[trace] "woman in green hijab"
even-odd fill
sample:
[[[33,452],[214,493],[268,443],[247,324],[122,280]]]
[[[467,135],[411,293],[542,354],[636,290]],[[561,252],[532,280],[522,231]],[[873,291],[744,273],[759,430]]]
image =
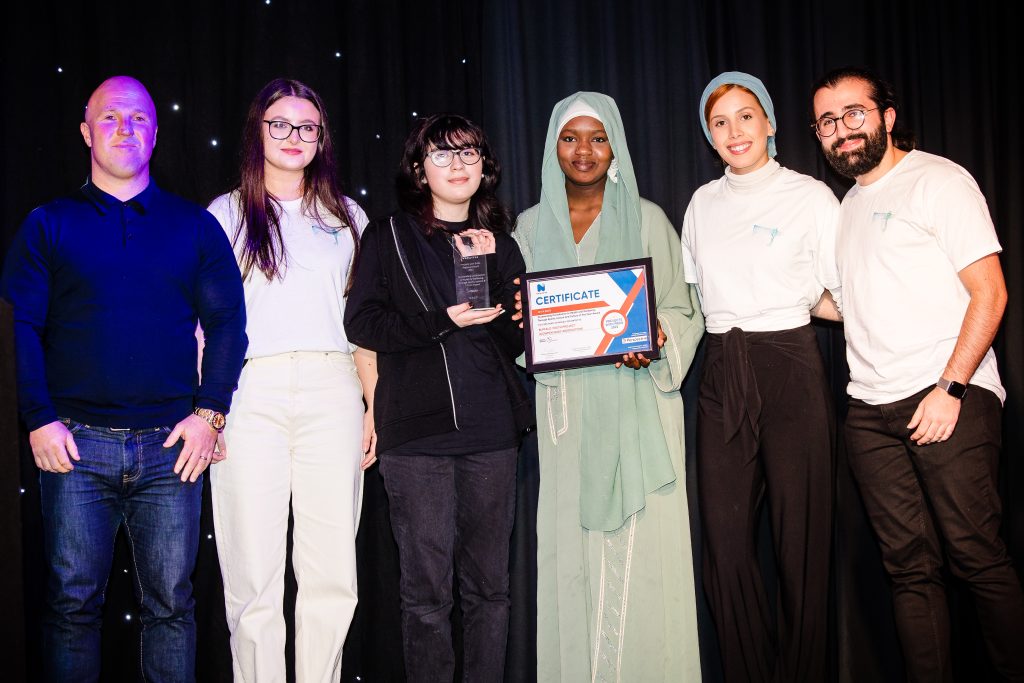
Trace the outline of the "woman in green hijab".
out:
[[[700,679],[693,572],[685,485],[683,407],[679,390],[703,331],[703,320],[692,289],[682,278],[678,237],[660,207],[640,197],[618,109],[610,96],[582,91],[557,103],[551,116],[543,156],[541,202],[519,215],[515,236],[530,271],[596,264],[650,256],[652,260],[662,357],[654,361],[630,354],[618,364],[537,374],[536,402],[541,476],[538,515],[538,680],[570,682],[595,680],[692,681]]]

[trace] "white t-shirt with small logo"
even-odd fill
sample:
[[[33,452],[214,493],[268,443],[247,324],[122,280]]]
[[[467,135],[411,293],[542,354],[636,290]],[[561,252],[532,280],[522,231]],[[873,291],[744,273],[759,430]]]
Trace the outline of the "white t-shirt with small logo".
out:
[[[295,351],[337,351],[349,353],[355,348],[348,343],[343,324],[345,293],[354,252],[353,240],[348,229],[339,229],[341,220],[325,213],[322,220],[301,211],[301,199],[281,201],[281,229],[286,257],[281,276],[268,281],[262,272],[254,267],[243,283],[247,316],[246,330],[249,342],[246,358],[257,358]],[[208,208],[224,229],[240,262],[245,231],[237,238],[240,211],[237,192],[217,197]],[[345,197],[347,209],[360,234],[368,222],[366,215],[354,201]]]
[[[841,306],[840,283],[834,257],[834,242],[838,219],[839,203],[828,186],[810,177],[785,168],[773,160],[750,174],[737,175],[727,169],[725,175],[697,189],[687,209],[681,233],[683,270],[686,281],[697,285],[708,332],[723,333],[737,327],[745,331],[775,331],[795,328],[809,323],[811,310],[827,287]]]
[[[837,239],[837,261],[843,288],[843,313],[851,378],[848,394],[870,404],[885,404],[910,396],[937,382],[952,354],[971,297],[957,275],[965,267],[1001,249],[985,199],[972,176],[966,170],[945,158],[915,150],[908,153],[883,177],[867,186],[854,185],[842,201],[840,227]],[[988,389],[1005,401],[994,354],[990,347],[970,382]]]

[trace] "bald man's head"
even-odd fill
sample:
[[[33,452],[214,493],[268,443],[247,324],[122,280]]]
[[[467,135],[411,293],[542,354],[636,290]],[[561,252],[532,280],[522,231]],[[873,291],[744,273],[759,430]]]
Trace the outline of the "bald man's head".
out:
[[[157,118],[154,102],[141,82],[129,76],[115,76],[104,81],[90,96],[80,129],[86,144],[91,150],[93,181],[102,189],[109,192],[108,186],[148,184],[150,160],[157,136]]]

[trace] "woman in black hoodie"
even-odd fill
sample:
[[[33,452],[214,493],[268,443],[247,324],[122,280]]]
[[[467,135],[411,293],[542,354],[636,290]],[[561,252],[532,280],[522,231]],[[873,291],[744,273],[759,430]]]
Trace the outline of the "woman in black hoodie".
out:
[[[507,311],[514,310],[515,279],[526,270],[520,251],[511,236],[512,214],[494,197],[501,169],[480,126],[458,115],[439,114],[421,120],[408,137],[396,183],[401,212],[370,224],[362,235],[360,258],[345,313],[345,330],[351,343],[376,352],[378,376],[372,402],[381,471],[389,498],[392,526],[399,550],[403,646],[409,680],[452,680],[455,663],[450,622],[453,571],[457,571],[464,627],[464,675],[467,680],[500,681],[503,675],[509,607],[508,550],[514,515],[516,462],[521,432],[532,424],[532,411],[512,365],[523,349],[522,332]],[[463,242],[486,254],[489,306],[456,300],[455,264]]]

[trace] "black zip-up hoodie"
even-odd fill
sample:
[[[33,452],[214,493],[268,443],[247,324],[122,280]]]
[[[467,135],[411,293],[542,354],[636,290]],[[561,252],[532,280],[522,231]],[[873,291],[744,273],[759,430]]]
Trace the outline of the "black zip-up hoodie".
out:
[[[363,232],[360,257],[346,305],[344,324],[349,342],[377,352],[378,381],[375,389],[374,412],[378,452],[383,452],[410,440],[456,430],[454,402],[447,364],[456,361],[446,355],[445,339],[461,331],[442,306],[431,297],[421,251],[427,239],[413,217],[403,212],[372,222]],[[523,332],[512,318],[516,288],[512,281],[524,273],[526,267],[517,245],[508,234],[495,234],[496,253],[487,257],[491,303],[501,303],[505,311],[486,326],[505,374],[515,426],[522,432],[533,426],[535,418],[527,396],[515,374],[514,361],[523,351]]]

